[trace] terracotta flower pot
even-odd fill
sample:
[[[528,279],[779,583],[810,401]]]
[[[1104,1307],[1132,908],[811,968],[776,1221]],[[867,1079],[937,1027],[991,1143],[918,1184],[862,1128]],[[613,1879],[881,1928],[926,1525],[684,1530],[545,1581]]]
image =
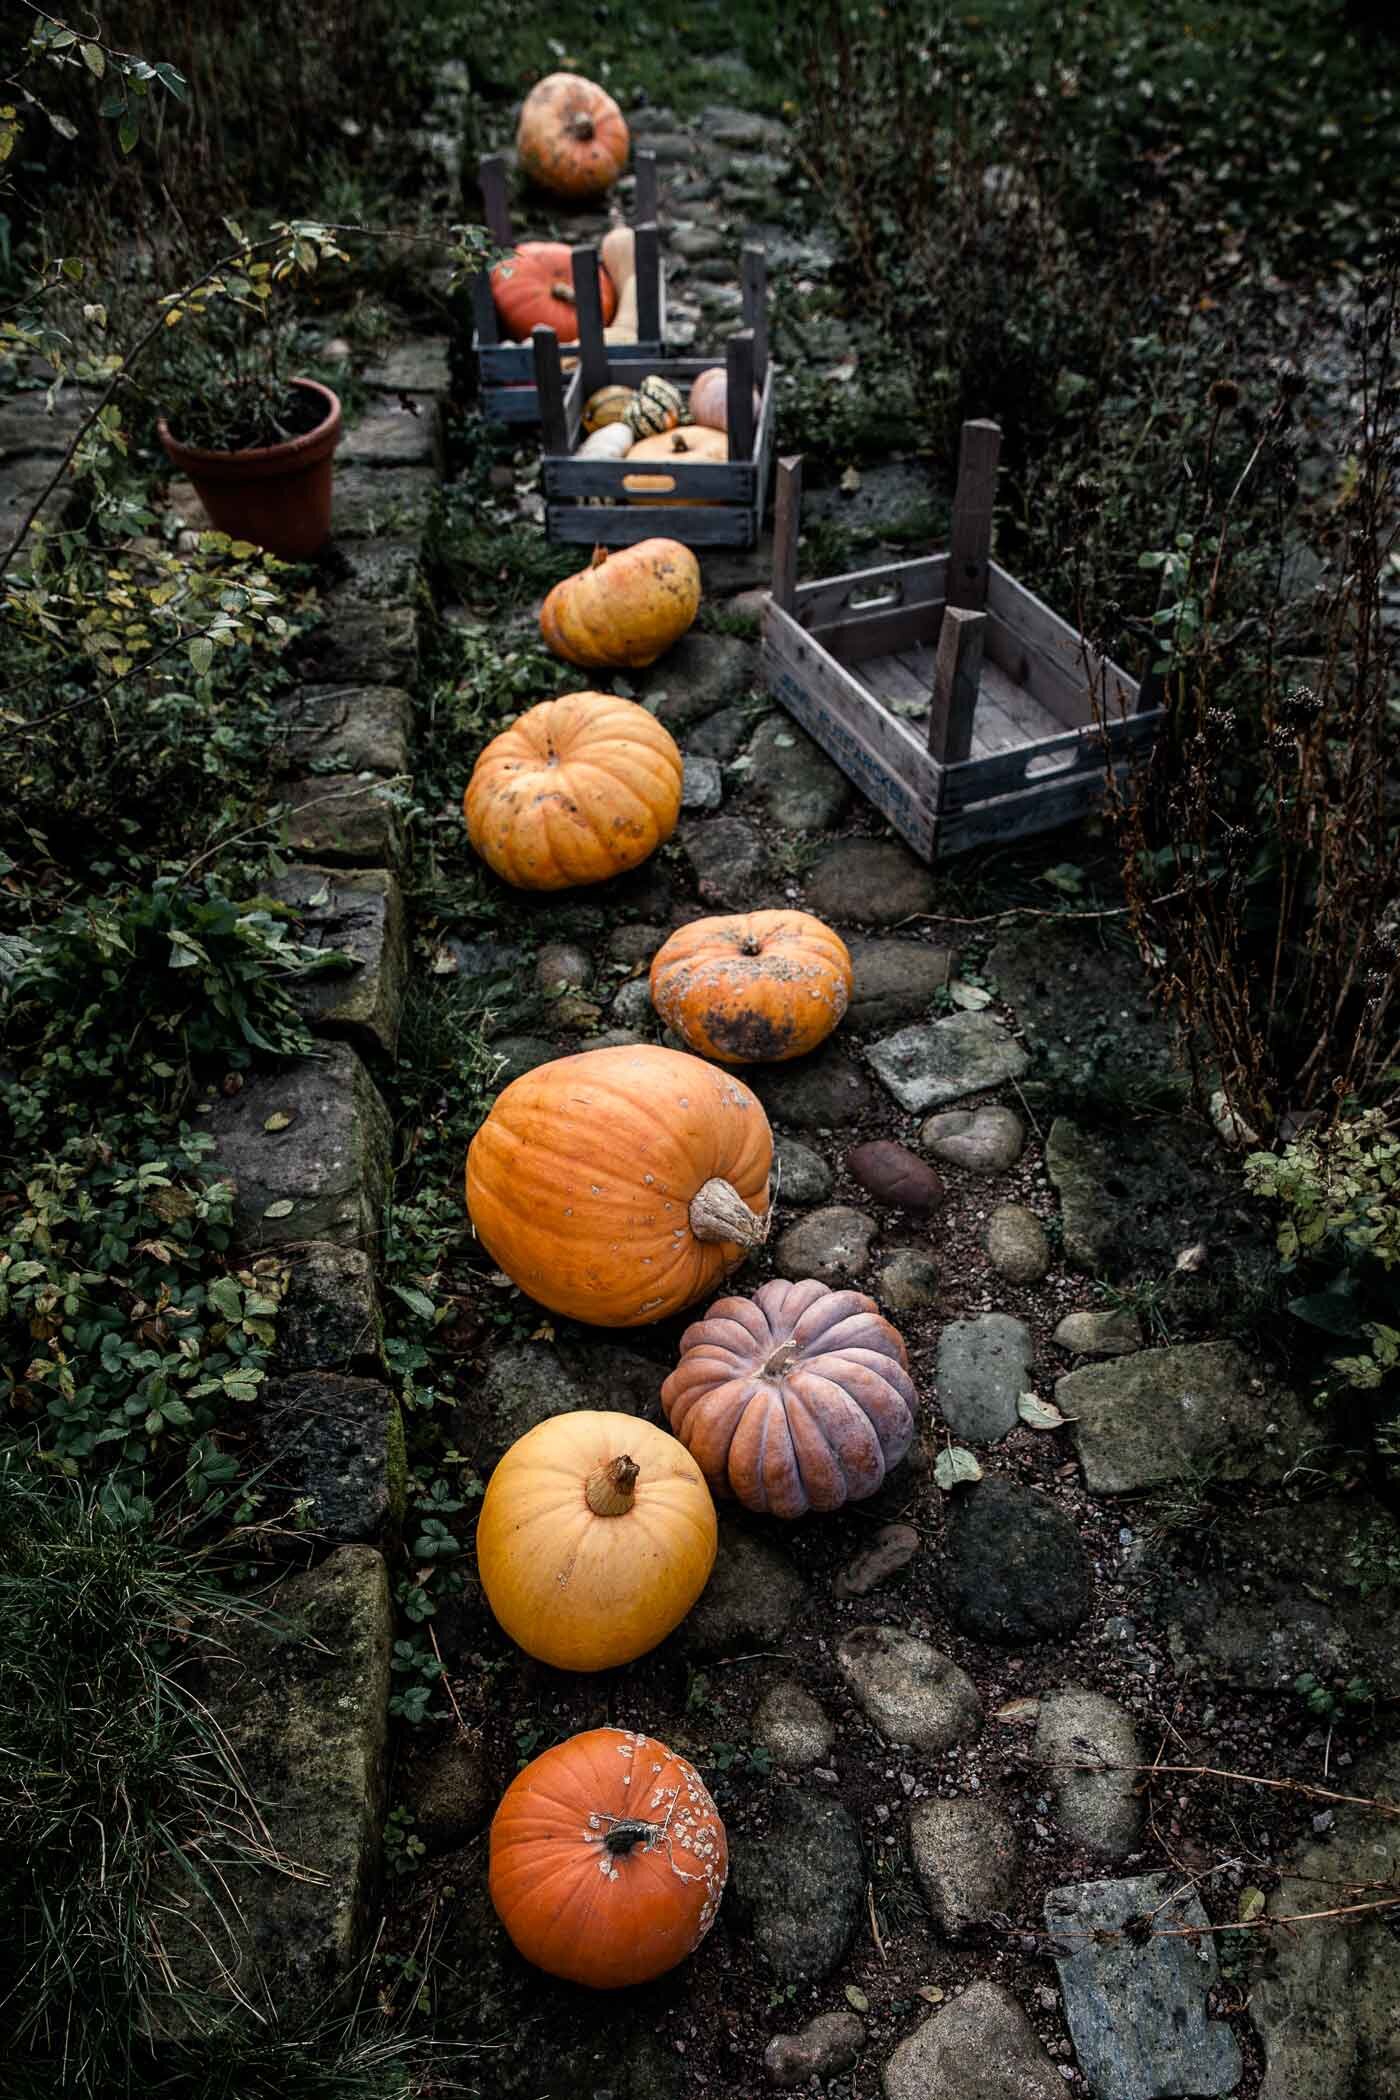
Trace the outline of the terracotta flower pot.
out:
[[[162,418],[157,429],[168,458],[190,478],[214,527],[287,560],[304,560],[318,552],[329,536],[331,526],[333,453],[342,432],[341,402],[332,390],[310,379],[294,379],[291,385],[314,396],[324,407],[323,419],[308,433],[268,446],[225,452],[182,445]]]

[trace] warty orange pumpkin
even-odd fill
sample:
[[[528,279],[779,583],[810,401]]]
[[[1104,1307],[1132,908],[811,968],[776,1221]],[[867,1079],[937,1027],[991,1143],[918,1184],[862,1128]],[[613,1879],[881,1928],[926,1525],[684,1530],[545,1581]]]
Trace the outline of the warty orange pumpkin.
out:
[[[565,244],[553,242],[524,242],[491,270],[490,281],[493,298],[506,335],[515,341],[525,341],[537,325],[552,327],[561,343],[578,340],[578,321],[572,279],[571,251]],[[605,323],[617,308],[617,292],[605,270],[599,272],[600,299]]]
[[[687,1614],[704,1588],[715,1560],[717,1531],[713,1501],[698,1466],[675,1437],[642,1419],[606,1410],[582,1408],[545,1420],[514,1443],[490,1476],[475,1537],[478,1567],[488,1603],[507,1635],[530,1655],[559,1669],[593,1672],[626,1663],[656,1647]]]
[[[600,86],[575,73],[557,72],[541,80],[524,100],[517,128],[517,150],[523,171],[541,187],[562,198],[586,198],[601,194],[625,171],[629,150],[629,130],[617,104]]]
[[[464,812],[471,843],[497,874],[518,888],[552,890],[600,882],[638,865],[672,834],[679,814],[683,761],[671,734],[640,705],[614,695],[585,691],[536,704],[493,740],[479,756],[464,798]]]
[[[544,1752],[522,1770],[503,1797],[491,1826],[489,1880],[491,1900],[512,1942],[523,1957],[548,1973],[596,1990],[616,1989],[643,1983],[667,1972],[694,1951],[715,1921],[729,1868],[726,1834],[715,1804],[691,1765],[648,1736],[609,1727],[584,1732]]]
[[[680,1361],[661,1388],[662,1403],[673,1431],[695,1458],[714,1492],[735,1496],[747,1508],[785,1518],[832,1510],[875,1493],[912,1443],[917,1399],[902,1338],[869,1297],[852,1290],[833,1290],[813,1279],[795,1283],[774,1279],[749,1298],[724,1297],[682,1335]]]
[[[697,919],[674,932],[654,956],[649,976],[653,1003],[664,1021],[696,1054],[728,1064],[782,1061],[805,1054],[823,1041],[839,1023],[848,1006],[853,984],[851,957],[839,935],[815,917],[800,911],[766,911]]]
[[[695,1302],[766,1238],[773,1137],[761,1104],[734,1075],[680,1051],[641,1045],[602,1048],[551,1061],[519,1077],[502,1091],[470,1144],[466,1173],[467,1205],[477,1235],[495,1263],[527,1294],[552,1310],[597,1326],[634,1326],[661,1320]]]
[[[546,598],[540,613],[540,631],[547,648],[565,661],[583,667],[613,666],[639,668],[650,665],[689,629],[699,608],[701,592],[700,568],[694,553],[677,541],[654,537],[614,552],[598,547],[588,568],[554,586]]]

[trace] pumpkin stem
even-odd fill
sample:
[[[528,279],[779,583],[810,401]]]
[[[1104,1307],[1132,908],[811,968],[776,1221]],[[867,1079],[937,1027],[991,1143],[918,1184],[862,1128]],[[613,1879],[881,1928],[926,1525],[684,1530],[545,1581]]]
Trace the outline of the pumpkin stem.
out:
[[[600,544],[594,548],[590,566],[594,568],[602,566],[609,559],[609,550]]]
[[[678,428],[672,435],[671,448],[676,453],[684,453],[688,450],[686,441]]]
[[[731,1243],[747,1249],[763,1244],[768,1237],[772,1212],[757,1216],[732,1185],[719,1177],[704,1182],[688,1206],[691,1232],[701,1241]]]
[[[790,1338],[776,1347],[762,1366],[760,1375],[776,1379],[783,1377],[797,1359],[800,1353],[798,1345]]]
[[[551,297],[560,302],[573,307],[576,303],[575,294],[572,285],[561,281],[551,284],[550,291]]]
[[[590,1473],[585,1485],[585,1498],[591,1511],[601,1517],[616,1517],[627,1513],[634,1506],[635,1488],[640,1469],[629,1455],[621,1455]]]
[[[603,1841],[605,1850],[616,1856],[625,1856],[639,1843],[644,1843],[654,1837],[656,1826],[642,1820],[623,1820],[614,1824]]]
[[[581,141],[591,140],[595,134],[595,127],[592,117],[580,110],[569,117],[566,127],[573,137]]]
[[[761,942],[751,934],[746,934],[740,942],[739,952],[748,957],[757,956],[761,951]]]

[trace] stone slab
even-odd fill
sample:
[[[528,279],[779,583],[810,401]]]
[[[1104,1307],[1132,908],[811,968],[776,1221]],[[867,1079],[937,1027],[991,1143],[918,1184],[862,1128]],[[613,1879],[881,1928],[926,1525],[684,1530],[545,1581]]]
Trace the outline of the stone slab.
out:
[[[1023,1076],[1029,1065],[1025,1050],[994,1017],[984,1012],[957,1012],[930,1024],[909,1026],[868,1046],[867,1056],[880,1081],[903,1109],[917,1113],[948,1105]]]
[[[938,1342],[936,1386],[939,1409],[955,1436],[979,1444],[995,1443],[1017,1426],[1019,1396],[1029,1386],[1034,1350],[1033,1336],[1023,1322],[1003,1313],[989,1313],[972,1320],[949,1322],[943,1329]]]
[[[777,1796],[772,1827],[764,1838],[735,1843],[731,1867],[731,1899],[738,1915],[747,1917],[754,1938],[772,1973],[781,1983],[817,1983],[842,1961],[864,1907],[866,1869],[857,1824],[844,1805],[820,1793],[793,1789]]]
[[[852,1695],[885,1740],[932,1755],[976,1738],[982,1723],[982,1707],[972,1680],[951,1660],[929,1644],[897,1628],[867,1624],[843,1635],[835,1656]]]
[[[366,368],[362,376],[366,385],[397,393],[445,393],[450,385],[450,349],[448,338],[426,336],[395,344]]]
[[[905,2038],[890,2056],[883,2073],[884,2100],[1063,2100],[1067,2089],[1057,2066],[1049,2058],[1014,1995],[1001,1984],[979,1979]]]
[[[236,1095],[216,1097],[207,1120],[219,1171],[235,1182],[235,1228],[242,1243],[256,1247],[319,1240],[371,1248],[377,1241],[388,1184],[391,1131],[389,1115],[361,1059],[347,1044],[330,1042],[321,1056],[250,1078]]]
[[[383,1318],[372,1259],[364,1249],[314,1241],[286,1250],[282,1299],[276,1325],[275,1366],[282,1372],[313,1370],[376,1372],[383,1370]]]
[[[342,576],[324,593],[329,616],[338,621],[343,606],[362,607],[368,604],[406,606],[415,599],[420,583],[420,545],[417,537],[386,537],[335,542],[335,549]]]
[[[1035,1762],[1045,1768],[1046,1786],[1055,1799],[1058,1823],[1071,1841],[1102,1857],[1119,1861],[1134,1849],[1140,1835],[1142,1811],[1136,1792],[1142,1755],[1130,1715],[1106,1696],[1084,1686],[1068,1686],[1041,1697],[1033,1749]]]
[[[1136,1493],[1184,1478],[1278,1482],[1307,1446],[1320,1440],[1317,1419],[1308,1415],[1297,1395],[1257,1369],[1232,1342],[1206,1342],[1150,1350],[1077,1369],[1056,1381],[1056,1402],[1070,1422],[1070,1435],[1091,1493]]]
[[[1210,2100],[1232,2093],[1244,2069],[1239,2045],[1228,2024],[1208,2017],[1207,1996],[1220,1980],[1214,1940],[1204,1929],[1210,1924],[1197,1892],[1177,1876],[1152,1875],[1071,1885],[1052,1890],[1045,1900],[1046,1928],[1056,1936],[1054,1955],[1064,1997],[1066,2018],[1081,2068],[1096,2100]],[[1202,1938],[1182,1936],[1193,1928]]]
[[[333,616],[303,640],[296,661],[308,683],[335,685],[385,685],[411,689],[417,681],[419,656],[417,612],[409,605],[358,609],[348,598],[337,603]]]
[[[909,1813],[909,1843],[911,1863],[936,1931],[947,1938],[959,1938],[975,1926],[991,1923],[1012,1906],[1020,1868],[1020,1846],[1013,1824],[999,1803],[988,1794],[958,1796],[951,1800],[931,1798],[912,1804]]]
[[[282,821],[283,844],[290,852],[333,865],[384,867],[398,864],[404,849],[398,814],[380,777],[374,773],[307,775],[288,782],[283,792],[287,812]]]
[[[362,1047],[394,1056],[409,962],[403,895],[396,877],[382,868],[343,870],[298,866],[268,884],[268,893],[297,911],[299,939],[307,946],[352,955],[355,969],[297,981],[291,990],[295,1005],[318,1033],[344,1035]]]
[[[285,753],[289,768],[302,772],[313,766],[334,766],[339,773],[401,775],[409,771],[411,698],[400,685],[305,685],[278,699],[275,709],[286,730]]]
[[[338,510],[340,482],[345,468],[364,465],[385,471],[398,467],[418,466],[433,467],[437,457],[437,418],[435,406],[395,401],[380,403],[344,431],[336,455],[336,502]]]
[[[381,535],[399,537],[424,534],[439,485],[435,471],[428,465],[338,464],[335,480],[333,529],[339,543]]]
[[[272,1379],[261,1390],[258,1417],[258,1460],[264,1493],[304,1504],[302,1520],[318,1538],[341,1542],[380,1545],[397,1530],[403,1516],[403,1433],[397,1407],[387,1387],[375,1380],[315,1370]]]
[[[808,874],[804,885],[807,909],[829,922],[868,926],[893,925],[909,917],[935,911],[938,890],[932,870],[899,843],[851,838],[838,842],[821,855]]]
[[[955,958],[950,950],[917,941],[893,937],[856,937],[848,943],[853,965],[853,991],[843,1026],[858,1035],[876,1034],[925,1017],[937,991],[950,980]]]

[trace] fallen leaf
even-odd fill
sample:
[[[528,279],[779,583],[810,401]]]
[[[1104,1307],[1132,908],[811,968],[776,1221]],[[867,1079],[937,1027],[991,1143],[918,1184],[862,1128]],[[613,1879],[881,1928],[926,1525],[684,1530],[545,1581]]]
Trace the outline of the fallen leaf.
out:
[[[842,493],[851,494],[858,492],[862,485],[862,479],[858,470],[854,467],[849,467],[843,474],[839,483]]]
[[[294,1202],[289,1199],[281,1199],[272,1203],[265,1207],[263,1214],[265,1218],[273,1219],[282,1218],[290,1215],[294,1209]]]
[[[1011,1700],[994,1712],[993,1719],[999,1723],[1007,1726],[1030,1725],[1036,1722],[1039,1712],[1039,1699],[1032,1696],[1023,1696]]]
[[[946,1492],[961,1484],[970,1484],[982,1479],[983,1471],[974,1454],[964,1447],[950,1446],[938,1454],[933,1470],[937,1485]]]
[[[459,973],[460,967],[459,959],[444,947],[440,947],[435,951],[430,964],[431,974],[442,976]]]
[[[982,987],[960,980],[955,980],[948,986],[949,996],[955,1005],[967,1011],[979,1011],[991,1004],[992,995]]]
[[[869,2009],[869,2000],[865,1993],[854,1985],[846,1985],[845,1990],[845,1996],[850,2005],[859,2013],[866,2013]]]
[[[916,1995],[930,2004],[938,2004],[943,2002],[945,1998],[945,1992],[937,1986],[920,1986]]]
[[[499,1290],[514,1288],[513,1281],[503,1270],[496,1269],[492,1271],[488,1278],[490,1286]]]
[[[1044,1400],[1031,1391],[1026,1391],[1019,1396],[1017,1406],[1018,1415],[1023,1422],[1036,1430],[1053,1430],[1065,1425],[1066,1419],[1055,1404]]]
[[[1177,1273],[1194,1274],[1204,1268],[1208,1257],[1208,1251],[1204,1242],[1198,1242],[1178,1252],[1174,1266]]]
[[[1241,1922],[1247,1923],[1251,1922],[1263,1913],[1266,1900],[1264,1892],[1256,1887],[1248,1887],[1241,1891],[1238,1907],[1238,1917]]]
[[[276,1132],[286,1129],[291,1125],[293,1118],[290,1113],[278,1110],[264,1120],[263,1128],[267,1132]]]

